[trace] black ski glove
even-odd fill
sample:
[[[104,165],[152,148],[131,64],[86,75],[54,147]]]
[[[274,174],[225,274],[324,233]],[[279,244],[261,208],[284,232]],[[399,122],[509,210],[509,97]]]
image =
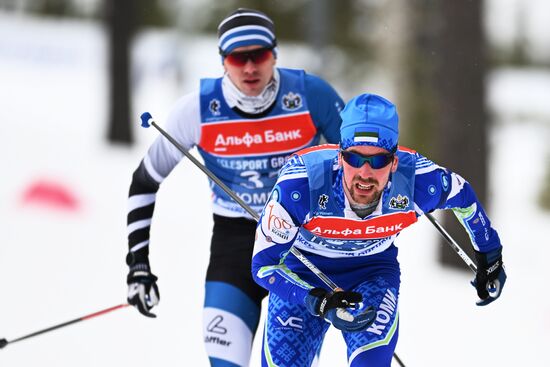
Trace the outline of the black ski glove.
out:
[[[471,283],[476,289],[479,299],[476,303],[479,306],[484,306],[492,302],[498,298],[501,293],[507,278],[502,260],[501,248],[487,253],[483,253],[475,251],[475,256],[478,267],[476,277]]]
[[[140,313],[148,317],[156,317],[154,313],[149,312],[153,307],[159,303],[160,295],[156,282],[158,278],[150,272],[149,265],[144,263],[140,263],[131,266],[127,277],[128,291],[127,302],[138,309]]]
[[[372,306],[370,306],[360,313],[354,316],[346,309],[358,310],[362,308],[362,294],[355,292],[344,291],[334,292],[328,292],[321,288],[313,288],[306,297],[305,302],[307,309],[311,314],[322,317],[333,324],[337,329],[350,332],[362,331],[368,328],[372,323],[376,317],[376,313]]]

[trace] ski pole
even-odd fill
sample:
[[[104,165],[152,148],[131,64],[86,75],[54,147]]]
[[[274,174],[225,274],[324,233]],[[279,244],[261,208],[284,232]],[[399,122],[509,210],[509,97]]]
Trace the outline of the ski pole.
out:
[[[438,230],[440,233],[447,241],[452,248],[461,258],[472,271],[477,275],[477,266],[465,252],[443,227],[430,213],[426,213],[427,217]],[[494,282],[490,282],[487,286],[487,290],[491,293],[496,290],[496,286]]]
[[[129,306],[129,304],[125,303],[95,312],[72,320],[46,328],[18,338],[9,341],[4,338],[0,340],[0,349],[4,348],[7,345],[37,336],[66,326],[73,324],[96,317],[103,315],[122,308]]]
[[[196,166],[201,170],[222,189],[258,222],[260,216],[247,204],[228,187],[214,174],[191,154],[168,133],[156,123],[149,112],[144,112],[141,116],[141,126],[146,128],[153,126]],[[311,271],[323,282],[334,291],[341,290],[334,282],[323,273],[300,252],[299,250],[292,246],[290,251],[295,256]]]
[[[425,213],[426,216],[437,229],[440,233],[447,241],[452,248],[461,258],[471,270],[475,273],[477,273],[477,267],[476,265],[465,252],[436,219],[429,213]]]
[[[154,120],[149,112],[144,112],[141,116],[141,126],[147,128],[153,126],[196,166],[200,169],[222,189],[258,222],[260,216],[247,204],[239,197],[206,167],[192,155],[168,133],[159,126]],[[292,246],[290,250],[292,254],[325,284],[333,291],[343,290],[337,285],[327,276],[301,253],[298,249]],[[394,356],[401,367],[405,367],[402,362],[394,352]]]

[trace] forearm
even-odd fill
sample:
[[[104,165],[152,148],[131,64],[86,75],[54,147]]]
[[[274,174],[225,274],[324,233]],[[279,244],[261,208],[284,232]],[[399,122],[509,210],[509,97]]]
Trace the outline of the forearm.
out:
[[[290,250],[296,236],[298,229],[286,210],[278,202],[271,200],[265,207],[260,219],[256,234],[252,264],[252,275],[255,281],[261,286],[285,300],[294,303],[303,304],[306,295],[312,287],[289,269],[285,264],[286,257]]]
[[[296,177],[287,180],[282,173],[276,185],[270,200],[264,208],[257,227],[252,264],[252,276],[257,283],[266,289],[276,294],[283,299],[292,303],[303,304],[307,294],[312,287],[286,266],[285,259],[291,248],[298,233],[299,224],[305,215],[305,209],[309,199],[307,179]],[[285,167],[300,165],[299,161],[291,159],[280,172],[285,172]],[[290,197],[290,193],[300,193],[302,202],[298,202]],[[274,197],[279,199],[274,201]],[[289,169],[293,172],[297,171]]]
[[[260,265],[265,262],[258,260],[264,256],[260,255],[254,257],[252,264],[252,275],[257,284],[258,284],[269,291],[274,293],[286,301],[299,304],[303,304],[308,293],[313,287],[301,279],[294,273],[283,263],[276,265]]]
[[[497,232],[491,225],[490,221],[470,184],[465,180],[461,185],[460,191],[455,195],[449,197],[445,206],[451,209],[464,227],[470,237],[473,246],[476,251],[486,253],[501,248],[500,240]]]
[[[160,185],[152,179],[148,174],[142,161],[139,166],[133,174],[129,192],[127,222],[128,242],[129,250],[132,255],[134,263],[148,263],[148,251],[150,229],[156,198],[156,193]]]
[[[156,194],[161,184],[179,162],[182,157],[181,153],[173,152],[173,145],[162,136],[159,136],[148,149],[147,153],[134,173],[132,177],[128,201],[128,217],[127,222],[129,251],[134,255],[137,262],[147,263],[148,248],[150,228],[154,210],[156,198]]]

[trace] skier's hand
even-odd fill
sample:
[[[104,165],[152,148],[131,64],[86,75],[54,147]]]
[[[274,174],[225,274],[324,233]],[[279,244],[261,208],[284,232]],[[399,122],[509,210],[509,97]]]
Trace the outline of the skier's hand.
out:
[[[363,311],[355,315],[351,314],[347,309],[358,310],[362,308],[362,294],[355,292],[342,291],[332,292],[328,292],[321,288],[313,288],[306,297],[305,302],[307,309],[311,314],[322,317],[333,324],[337,329],[350,332],[363,331],[371,325],[376,316],[375,310],[370,306]]]
[[[158,278],[150,272],[149,265],[142,263],[131,266],[127,277],[128,291],[127,302],[139,310],[139,312],[148,317],[155,317],[157,316],[149,311],[160,301],[160,294],[156,282]]]
[[[476,277],[471,283],[476,289],[479,299],[476,303],[479,306],[484,306],[492,302],[498,298],[501,293],[507,278],[502,260],[501,248],[487,253],[483,253],[475,251],[475,256],[478,267]]]

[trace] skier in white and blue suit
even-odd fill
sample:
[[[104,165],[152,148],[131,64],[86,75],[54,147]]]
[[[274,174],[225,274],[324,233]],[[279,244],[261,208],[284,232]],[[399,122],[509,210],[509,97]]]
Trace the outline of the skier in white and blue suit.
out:
[[[218,45],[224,72],[223,77],[202,79],[198,89],[181,97],[170,113],[164,129],[187,150],[197,146],[207,168],[259,214],[264,206],[277,179],[278,172],[292,153],[304,148],[318,144],[322,135],[329,142],[339,142],[340,112],[344,105],[343,101],[327,82],[302,70],[276,68],[277,44],[273,22],[266,14],[252,9],[238,9],[227,16],[218,26]],[[211,366],[220,367],[248,366],[254,336],[259,322],[262,299],[267,295],[267,291],[255,283],[251,276],[250,264],[257,222],[216,185],[211,181],[213,218],[214,223],[210,248],[210,258],[206,275],[203,320],[203,338]],[[130,185],[128,219],[128,301],[146,316],[153,317],[151,310],[159,301],[157,278],[152,272],[149,260],[149,236],[157,192],[161,184],[184,157],[166,138],[160,136],[152,144],[134,174]],[[207,245],[194,243],[182,238],[173,240],[185,248]],[[187,202],[181,203],[191,212],[194,201],[191,193]],[[181,223],[185,227],[192,228],[196,223]],[[186,192],[186,182],[181,182],[181,189]],[[181,259],[182,267],[190,259]],[[183,285],[190,280],[182,279]]]
[[[506,278],[501,255],[502,247],[497,233],[492,227],[470,184],[457,174],[434,163],[415,151],[398,146],[398,115],[392,103],[377,95],[363,94],[352,99],[341,113],[342,120],[340,145],[326,145],[305,149],[293,156],[283,168],[258,225],[251,270],[256,281],[270,292],[262,352],[262,366],[309,366],[330,324],[341,330],[346,343],[349,366],[389,366],[398,339],[400,270],[394,241],[401,231],[415,222],[422,214],[438,209],[452,209],[470,234],[479,270],[473,283],[480,299],[477,305],[486,305],[499,297]],[[341,288],[333,292],[288,251],[294,246]]]

